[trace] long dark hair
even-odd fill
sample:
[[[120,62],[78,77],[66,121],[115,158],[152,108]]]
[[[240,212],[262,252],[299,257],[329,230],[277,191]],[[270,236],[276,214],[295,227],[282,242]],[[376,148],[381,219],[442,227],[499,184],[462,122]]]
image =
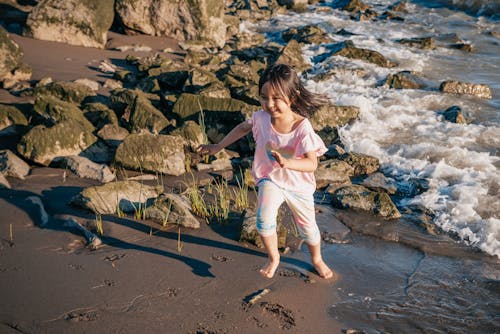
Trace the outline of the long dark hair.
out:
[[[260,77],[259,84],[259,94],[264,84],[268,82],[273,90],[282,97],[290,101],[292,110],[300,115],[308,118],[314,114],[320,107],[328,103],[328,98],[324,95],[311,92],[304,87],[296,72],[291,66],[281,63],[277,63],[267,67]]]

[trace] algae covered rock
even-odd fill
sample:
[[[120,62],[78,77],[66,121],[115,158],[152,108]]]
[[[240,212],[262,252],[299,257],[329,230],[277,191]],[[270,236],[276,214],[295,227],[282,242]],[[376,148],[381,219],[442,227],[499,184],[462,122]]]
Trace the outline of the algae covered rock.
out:
[[[163,225],[170,224],[174,224],[185,227],[196,229],[200,227],[200,223],[191,212],[191,208],[189,202],[181,196],[174,194],[163,193],[159,197],[155,199],[152,205],[147,207],[144,213],[146,219],[150,219]]]
[[[111,0],[67,0],[63,1],[55,0],[45,0],[38,2],[37,6],[31,11],[26,22],[24,34],[35,39],[53,41],[88,47],[104,48],[107,40],[107,32],[113,23],[114,13],[113,6],[115,1]]]
[[[359,185],[352,185],[348,186],[345,186],[338,189],[332,194],[332,205],[339,208],[346,209],[352,208],[378,215],[387,219],[393,219],[400,218],[401,214],[396,207],[387,193],[383,192],[377,192],[371,191],[363,186]]]
[[[39,96],[35,101],[33,109],[36,117],[35,121],[50,126],[66,120],[71,120],[80,123],[83,127],[89,131],[93,131],[94,129],[93,125],[85,118],[81,110],[76,105],[61,100],[51,95],[46,95],[42,96]]]
[[[297,40],[291,39],[283,49],[280,54],[276,62],[281,63],[289,64],[293,66],[296,71],[301,72],[312,67],[308,62],[306,62],[302,54],[301,46]]]
[[[331,104],[328,104],[321,107],[318,111],[314,113],[310,119],[312,125],[315,131],[320,131],[326,127],[339,127],[347,124],[351,121],[356,119],[359,115],[360,109],[355,106],[339,106]]]
[[[18,44],[12,40],[7,31],[0,25],[0,81],[16,79],[17,80],[29,80],[31,76],[31,69],[22,63],[23,53]],[[22,74],[26,71],[26,75]],[[5,87],[5,81],[4,83],[4,89]]]
[[[387,59],[383,55],[376,51],[360,48],[355,47],[353,42],[349,40],[348,40],[328,46],[329,51],[321,55],[316,56],[314,61],[322,61],[332,56],[341,56],[352,59],[357,59],[365,61],[383,67],[391,68],[397,66],[397,64]]]
[[[130,124],[130,129],[132,133],[138,133],[144,130],[148,131],[154,134],[157,134],[167,126],[171,123],[168,120],[161,112],[161,111],[155,108],[147,97],[143,94],[139,93],[136,97],[131,107],[131,113],[129,122]]]
[[[15,107],[10,105],[0,104],[0,135],[4,135],[9,134],[16,133],[18,127],[23,127],[28,125],[28,121],[24,115],[19,109]]]
[[[488,85],[482,84],[477,84],[455,81],[451,80],[442,82],[439,89],[443,92],[448,93],[461,94],[474,95],[481,98],[491,99],[492,97],[491,91]]]
[[[182,137],[167,135],[156,135],[145,133],[143,134],[133,134],[128,136],[118,147],[115,157],[115,162],[120,165],[126,168],[140,171],[153,172],[157,172],[169,175],[180,175],[186,172],[185,161],[186,160],[184,151],[185,141]]]
[[[78,155],[84,150],[88,148],[97,141],[97,138],[88,130],[77,121],[69,119],[61,122],[49,128],[41,125],[35,127],[23,136],[17,146],[17,150],[24,158],[46,166],[50,164],[54,158],[62,156],[73,155]]]
[[[159,186],[150,186],[134,181],[118,181],[108,183],[104,185],[89,187],[85,189],[77,195],[71,199],[71,204],[87,209],[100,214],[113,214],[120,211],[129,213],[133,213],[140,207],[149,206],[163,191],[163,187]]]
[[[56,81],[58,82],[51,82],[45,85],[37,85],[34,90],[34,95],[51,95],[67,102],[72,103],[80,104],[86,98],[90,96],[95,96],[96,94],[92,89],[85,85],[80,83],[72,82]]]

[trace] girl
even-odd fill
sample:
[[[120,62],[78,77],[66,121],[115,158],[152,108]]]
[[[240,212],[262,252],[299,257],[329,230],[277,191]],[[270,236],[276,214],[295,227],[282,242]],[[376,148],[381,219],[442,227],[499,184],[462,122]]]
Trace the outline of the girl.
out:
[[[328,151],[320,137],[316,134],[307,118],[327,101],[323,96],[311,93],[302,84],[297,74],[289,65],[276,64],[266,68],[259,81],[259,99],[263,109],[254,113],[250,119],[239,124],[217,144],[200,146],[197,151],[202,154],[214,154],[252,131],[256,145],[252,171],[258,190],[257,228],[270,260],[259,272],[265,277],[272,278],[279,264],[280,256],[277,245],[276,223],[279,206],[285,201],[292,211],[298,229],[309,248],[313,265],[320,276],[326,279],[333,277],[333,272],[323,261],[320,249],[320,233],[316,223],[313,194],[316,188],[314,173],[318,164],[318,157]]]

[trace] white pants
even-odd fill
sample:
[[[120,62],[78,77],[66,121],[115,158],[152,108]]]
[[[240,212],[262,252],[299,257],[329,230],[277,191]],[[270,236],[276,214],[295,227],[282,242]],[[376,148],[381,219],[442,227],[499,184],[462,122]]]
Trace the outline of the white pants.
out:
[[[256,225],[259,234],[264,237],[273,235],[276,231],[278,210],[282,203],[286,202],[292,212],[297,228],[301,236],[308,245],[314,246],[320,243],[320,233],[316,221],[315,216],[314,199],[313,194],[305,194],[286,190],[278,186],[268,179],[262,179],[258,185],[258,207],[256,217],[257,218]]]

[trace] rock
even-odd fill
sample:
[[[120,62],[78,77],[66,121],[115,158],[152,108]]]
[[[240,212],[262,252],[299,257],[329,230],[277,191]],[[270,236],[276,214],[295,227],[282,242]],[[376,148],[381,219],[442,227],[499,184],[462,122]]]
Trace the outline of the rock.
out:
[[[33,38],[43,40],[53,41],[88,47],[104,48],[107,40],[107,32],[110,28],[113,22],[114,13],[113,8],[114,0],[68,0],[64,1],[54,0],[39,1],[37,6],[31,11],[26,22],[24,35]]]
[[[17,108],[10,105],[0,104],[0,136],[5,135],[9,135],[14,134],[18,132],[19,128],[23,128],[27,126],[28,122],[26,118],[22,112]]]
[[[99,67],[98,67],[101,72],[106,73],[114,73],[117,71],[117,67],[113,64],[109,63],[109,62],[105,60],[100,62]]]
[[[407,71],[403,71],[393,74],[389,74],[385,80],[384,85],[388,86],[394,89],[420,89],[424,87],[422,81],[413,72]]]
[[[86,149],[78,155],[87,158],[92,161],[96,163],[103,164],[107,164],[107,165],[111,164],[116,150],[102,141],[97,141]]]
[[[11,185],[10,184],[3,174],[1,172],[0,174],[0,189],[3,188],[11,189]]]
[[[192,93],[196,93],[203,88],[206,87],[210,84],[215,82],[219,82],[219,80],[215,74],[209,71],[199,68],[192,68],[188,73],[188,77],[184,84],[183,91]]]
[[[328,126],[331,127],[339,127],[345,125],[354,120],[359,116],[360,109],[355,106],[337,106],[332,104],[328,104],[321,107],[318,111],[314,113],[310,119],[312,125],[314,130],[318,132]]]
[[[300,10],[304,10],[308,4],[308,0],[278,0],[278,4],[281,6],[286,6],[288,10],[289,9],[298,11]]]
[[[102,183],[107,183],[113,181],[115,178],[115,176],[108,166],[102,164],[98,164],[92,161],[85,157],[79,156],[64,156],[66,157],[55,158],[53,162],[62,168],[68,168],[78,176],[82,178],[86,178],[96,180]]]
[[[388,9],[394,11],[398,12],[407,13],[408,12],[407,3],[406,1],[399,1],[389,6]]]
[[[256,228],[256,213],[252,211],[247,211],[243,220],[242,225],[239,241],[249,243],[254,245],[260,248],[264,248],[260,237]],[[278,213],[277,235],[278,233],[278,248],[283,248],[286,246],[286,242],[287,230],[280,218],[284,215]],[[281,207],[279,211],[282,211],[283,207]]]
[[[214,171],[218,171],[230,169],[232,168],[232,164],[231,159],[239,156],[237,153],[224,149],[215,154],[215,159],[209,163],[198,163],[195,167],[199,170],[204,170],[211,169]]]
[[[279,63],[283,63],[292,65],[297,72],[301,72],[310,68],[312,66],[303,58],[301,46],[297,40],[291,39],[283,49],[280,54],[276,62]]]
[[[29,174],[30,170],[30,166],[21,159],[10,150],[0,150],[0,173],[6,176],[14,177],[18,178],[23,179]]]
[[[99,102],[95,102],[91,103],[86,103],[83,108],[83,113],[86,119],[90,121],[96,128],[100,129],[104,126],[108,124],[118,126],[118,119],[114,111],[104,104]]]
[[[450,48],[461,50],[469,53],[474,51],[474,47],[470,44],[466,43],[456,43],[450,45]]]
[[[203,130],[196,122],[192,121],[186,121],[182,126],[172,131],[170,134],[176,136],[180,136],[184,138],[191,149],[194,152],[198,146],[207,143],[207,139],[206,135]]]
[[[316,179],[317,189],[322,188],[332,183],[338,183],[342,184],[350,182],[350,177],[354,175],[354,168],[347,163],[336,159],[330,159],[332,160],[321,161],[318,166],[318,167],[314,173]]]
[[[95,91],[87,86],[80,83],[74,82],[68,82],[59,81],[55,82],[51,82],[45,85],[37,85],[34,90],[34,95],[38,96],[45,95],[51,95],[69,103],[74,103],[78,104],[82,103],[85,98],[96,95]]]
[[[100,214],[114,214],[120,211],[130,213],[138,210],[139,206],[149,206],[163,191],[162,186],[150,186],[134,181],[117,181],[103,185],[90,187],[86,188],[72,199],[70,203],[77,206],[87,209]]]
[[[78,155],[84,150],[96,142],[97,138],[88,130],[84,128],[81,124],[74,120],[70,119],[61,122],[49,128],[40,125],[35,127],[22,137],[17,147],[18,152],[25,158],[32,161],[43,165],[48,166],[54,158],[61,156],[74,155]]]
[[[74,80],[75,83],[86,86],[95,92],[96,91],[99,89],[99,83],[93,80],[87,79],[88,78],[84,78],[80,79]]]
[[[455,81],[443,81],[440,86],[440,91],[447,93],[459,94],[463,94],[474,95],[481,98],[491,99],[492,97],[491,91],[488,85],[482,84],[477,84]]]
[[[350,0],[342,7],[342,11],[343,10],[356,13],[357,12],[361,12],[371,8],[371,7],[360,0]]]
[[[370,175],[362,181],[361,185],[371,190],[376,191],[383,191],[391,195],[395,194],[397,190],[396,185],[394,181],[389,179],[383,174],[379,172],[377,172]]]
[[[129,134],[127,130],[114,124],[106,124],[95,134],[101,139],[109,146],[113,148],[117,148],[120,144]]]
[[[390,198],[388,194],[384,192],[380,193],[371,191],[360,185],[352,185],[340,188],[335,191],[332,196],[332,205],[339,208],[346,209],[352,208],[357,209],[375,214],[387,219],[394,219],[402,217],[400,213]]]
[[[154,135],[145,133],[143,134],[133,134],[128,136],[119,146],[116,152],[115,159],[116,163],[126,168],[147,172],[156,172],[178,176],[186,172],[184,148],[185,144],[184,139],[178,136],[164,135]]]
[[[8,33],[4,28],[0,26],[0,81],[2,81],[11,74],[22,65],[23,52],[22,51],[18,44],[13,41]]]
[[[314,62],[325,61],[323,60],[327,59],[332,56],[342,56],[348,58],[354,59],[358,59],[375,64],[382,67],[387,67],[389,68],[397,66],[397,64],[387,59],[381,54],[376,51],[365,49],[355,47],[353,42],[347,39],[346,41],[327,46],[329,51],[323,54],[316,56]]]
[[[64,121],[69,120],[80,123],[87,131],[93,131],[94,127],[84,116],[81,110],[76,105],[61,100],[51,95],[43,95],[36,98],[33,108],[34,114],[34,123],[43,124],[49,127]]]
[[[120,81],[111,79],[106,79],[104,82],[103,87],[112,90],[116,89],[123,88],[123,84]]]
[[[465,124],[469,123],[464,114],[459,106],[452,106],[444,111],[443,114],[445,120],[451,122],[461,124]]]
[[[224,6],[220,4],[219,0],[200,0],[195,2],[152,0],[117,0],[115,6],[116,13],[126,33],[142,33],[155,36],[168,36],[176,39],[180,41],[193,40],[205,40],[218,47],[224,46],[226,39],[226,24],[224,21]]]
[[[19,67],[6,74],[3,78],[3,88],[11,91],[16,91],[20,90],[16,86],[24,83],[26,85],[27,83],[27,88],[30,88],[29,80],[31,79],[32,74],[32,70],[30,66],[22,63]]]
[[[130,126],[131,133],[139,133],[145,130],[150,132],[153,134],[157,134],[161,132],[164,128],[170,124],[168,120],[159,110],[155,108],[147,97],[143,93],[138,93],[131,107],[131,114],[129,122]]]
[[[282,37],[285,42],[287,42],[293,39],[300,43],[309,44],[315,44],[328,43],[332,42],[332,40],[325,31],[316,25],[307,25],[302,27],[297,28],[293,27],[288,29],[282,33]]]
[[[430,37],[422,37],[418,38],[407,38],[398,40],[399,43],[412,47],[429,50],[435,49],[435,43],[434,38]]]
[[[341,155],[340,160],[344,161],[350,165],[354,168],[354,176],[363,175],[367,175],[376,172],[379,168],[380,164],[377,158],[363,154],[351,152]]]
[[[155,199],[153,204],[145,209],[145,218],[150,219],[165,226],[167,224],[175,224],[184,227],[196,229],[200,227],[200,223],[191,212],[191,208],[189,202],[179,195],[163,193]]]

